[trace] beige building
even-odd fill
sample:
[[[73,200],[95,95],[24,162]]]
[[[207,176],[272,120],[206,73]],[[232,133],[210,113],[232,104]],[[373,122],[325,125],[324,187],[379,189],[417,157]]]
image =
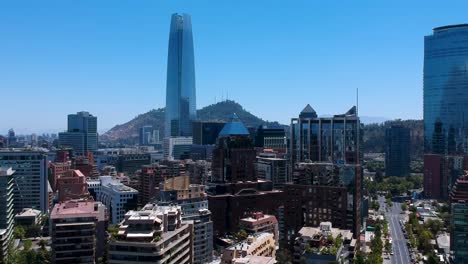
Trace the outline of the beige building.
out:
[[[221,260],[221,264],[228,264],[239,263],[240,259],[250,256],[275,257],[276,249],[274,237],[273,233],[261,233],[256,235],[250,236],[245,240],[235,244],[225,249],[222,256]]]
[[[117,232],[111,234],[111,238],[109,244],[109,258],[108,262],[111,264],[150,263],[159,263],[176,264],[193,263],[193,222],[183,222],[181,219],[181,210],[180,206],[158,206],[151,204],[147,204],[141,211],[129,211],[119,226]]]

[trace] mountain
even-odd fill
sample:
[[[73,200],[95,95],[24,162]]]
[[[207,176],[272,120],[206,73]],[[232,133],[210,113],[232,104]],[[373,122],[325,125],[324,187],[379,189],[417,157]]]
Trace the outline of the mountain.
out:
[[[129,121],[121,125],[117,125],[102,135],[101,135],[100,140],[105,141],[115,141],[123,143],[136,143],[138,139],[139,128],[145,125],[152,125],[154,129],[158,129],[162,135],[164,132],[164,108],[159,108],[140,115]],[[236,113],[240,120],[248,127],[257,127],[261,125],[281,126],[279,123],[266,121],[252,114],[235,101],[228,100],[209,105],[196,111],[198,119],[205,121],[229,121],[229,120],[233,113]]]

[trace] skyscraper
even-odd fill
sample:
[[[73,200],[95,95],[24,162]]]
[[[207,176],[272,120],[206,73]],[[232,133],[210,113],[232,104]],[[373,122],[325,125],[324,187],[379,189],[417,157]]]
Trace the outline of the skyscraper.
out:
[[[67,132],[59,133],[59,145],[62,147],[70,147],[74,149],[76,155],[84,155],[88,152],[94,152],[97,150],[98,146],[97,121],[97,117],[93,116],[88,112],[79,112],[76,114],[72,114],[68,115],[68,127]]]
[[[195,79],[194,53],[191,20],[190,14],[176,14],[172,14],[171,21],[168,51],[167,80],[165,119],[165,137],[176,136],[192,136],[192,126],[191,122],[196,118],[196,102]]]
[[[452,25],[434,28],[433,34],[425,37],[424,64],[424,118],[425,140],[425,152],[436,154],[453,154],[468,153],[468,76],[467,72],[468,50],[468,24],[463,24],[459,25]]]
[[[385,140],[386,143],[385,148],[386,153],[385,158],[385,168],[386,176],[398,176],[402,177],[410,175],[410,130],[411,129],[400,126],[393,126],[386,129]]]

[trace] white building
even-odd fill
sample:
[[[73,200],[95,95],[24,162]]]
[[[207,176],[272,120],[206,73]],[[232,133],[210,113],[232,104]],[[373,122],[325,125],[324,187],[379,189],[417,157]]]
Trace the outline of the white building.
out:
[[[109,214],[109,222],[112,224],[117,224],[121,222],[125,215],[127,211],[136,209],[138,200],[138,191],[121,183],[118,179],[115,179],[111,176],[100,176],[98,180],[87,180],[88,188],[89,192],[94,196],[96,200],[101,202],[107,207]]]
[[[164,138],[163,147],[164,155],[164,159],[168,160],[172,160],[177,159],[175,160],[183,159],[183,156],[188,156],[190,154],[191,148],[193,142],[193,138],[191,137],[166,137],[168,138]]]

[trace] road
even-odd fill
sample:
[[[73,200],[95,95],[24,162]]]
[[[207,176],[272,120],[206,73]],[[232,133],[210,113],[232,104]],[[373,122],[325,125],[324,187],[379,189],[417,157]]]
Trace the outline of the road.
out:
[[[393,206],[390,208],[389,212],[386,212],[385,207],[385,197],[379,197],[380,208],[382,208],[385,212],[385,217],[388,221],[390,234],[392,239],[392,247],[394,254],[390,256],[390,262],[393,264],[400,264],[411,263],[410,255],[406,244],[407,240],[405,238],[400,225],[399,220],[404,218],[404,216],[401,212],[401,203],[393,202]]]

